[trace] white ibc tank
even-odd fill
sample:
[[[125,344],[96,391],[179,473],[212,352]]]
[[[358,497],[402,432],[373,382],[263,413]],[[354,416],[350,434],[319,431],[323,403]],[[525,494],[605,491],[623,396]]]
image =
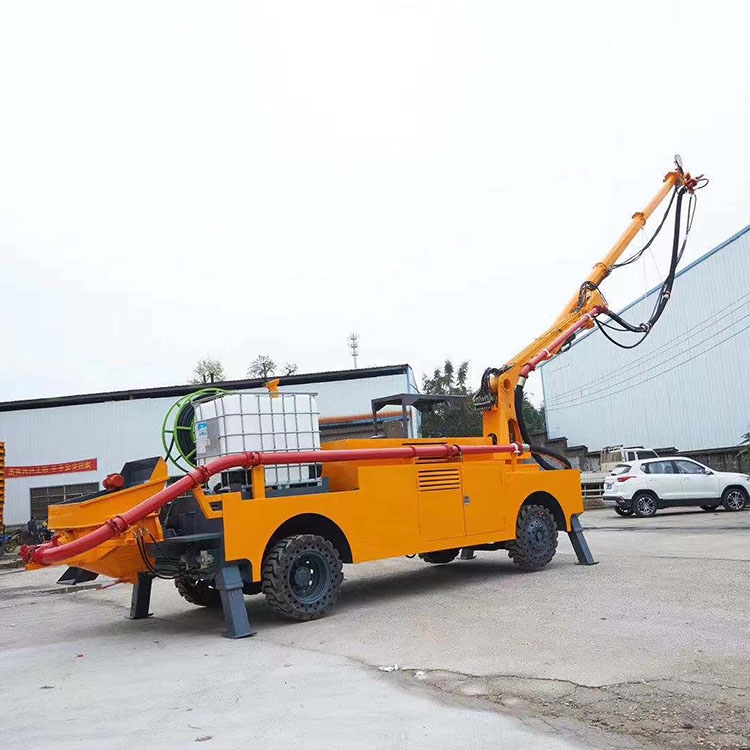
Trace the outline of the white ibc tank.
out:
[[[314,450],[320,448],[319,417],[316,394],[302,393],[235,392],[195,404],[196,459],[199,465],[222,456],[249,451],[269,452]],[[310,481],[309,465],[266,466],[265,475],[267,485],[284,485]]]

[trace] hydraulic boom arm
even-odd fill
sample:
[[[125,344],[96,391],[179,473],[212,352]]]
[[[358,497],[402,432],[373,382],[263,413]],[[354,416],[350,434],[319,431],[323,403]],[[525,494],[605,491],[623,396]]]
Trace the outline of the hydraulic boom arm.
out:
[[[480,390],[475,398],[476,405],[484,411],[484,435],[493,437],[498,443],[521,441],[529,443],[522,421],[523,388],[529,374],[541,363],[556,356],[581,330],[592,328],[596,317],[600,315],[613,316],[598,285],[609,275],[626,249],[656,209],[670,193],[677,196],[676,228],[679,224],[681,196],[684,192],[693,193],[696,188],[702,186],[703,175],[694,178],[683,170],[680,160],[675,158],[676,169],[666,175],[660,189],[644,209],[634,214],[629,225],[604,258],[595,265],[592,272],[549,329],[519,353],[500,369],[489,369],[484,373]],[[655,321],[655,319],[634,329],[646,334]],[[679,252],[675,250],[670,272],[673,277]],[[667,289],[663,296],[665,305],[670,293]],[[656,317],[661,314],[662,305]]]

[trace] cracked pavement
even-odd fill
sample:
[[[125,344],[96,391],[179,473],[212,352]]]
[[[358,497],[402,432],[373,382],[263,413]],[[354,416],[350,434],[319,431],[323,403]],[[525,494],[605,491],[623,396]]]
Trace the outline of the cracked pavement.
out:
[[[258,635],[248,641],[228,642],[217,637],[222,627],[216,613],[184,604],[167,581],[155,584],[154,619],[138,622],[123,621],[129,594],[126,586],[45,598],[36,592],[55,580],[61,569],[0,574],[0,662],[6,674],[22,668],[26,658],[34,668],[54,668],[67,644],[83,643],[103,658],[116,646],[129,654],[128,678],[140,659],[159,672],[165,649],[189,663],[204,653],[250,665],[254,683],[274,687],[278,659],[314,661],[312,673],[325,676],[313,703],[327,697],[344,707],[353,693],[374,694],[368,713],[358,702],[346,714],[380,717],[369,725],[375,734],[383,722],[402,731],[361,747],[422,747],[423,725],[447,747],[519,747],[636,748],[750,748],[750,513],[662,511],[653,519],[621,518],[608,508],[583,515],[588,540],[599,566],[578,567],[567,539],[561,537],[558,556],[545,571],[527,574],[516,569],[503,552],[478,553],[477,559],[432,567],[418,560],[400,559],[347,567],[341,603],[328,618],[299,625],[276,620],[259,596],[246,600]],[[325,732],[338,739],[344,731],[334,709]],[[28,687],[35,702],[54,699],[54,689],[40,693],[37,684]],[[180,689],[198,690],[193,681],[179,666]],[[350,691],[334,688],[330,673],[352,682]],[[416,698],[428,703],[412,714],[400,710]],[[228,681],[242,695],[242,679],[230,669]],[[488,716],[512,722],[502,726],[503,743]],[[205,685],[226,678],[210,666]],[[477,729],[459,741],[454,725]],[[41,640],[58,646],[46,659]],[[232,728],[237,716],[217,710]],[[300,728],[296,715],[286,729],[293,734]],[[397,665],[399,669],[380,673],[376,667]],[[29,597],[7,596],[26,587]],[[154,693],[150,676],[141,689]],[[9,616],[19,621],[7,628]]]

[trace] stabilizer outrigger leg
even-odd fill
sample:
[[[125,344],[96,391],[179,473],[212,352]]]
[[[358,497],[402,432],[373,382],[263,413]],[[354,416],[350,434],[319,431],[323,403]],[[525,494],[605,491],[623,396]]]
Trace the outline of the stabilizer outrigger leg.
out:
[[[244,598],[243,583],[239,567],[236,565],[221,567],[215,578],[215,587],[220,593],[221,602],[226,628],[223,636],[234,639],[251,636],[256,634],[251,628]]]
[[[142,572],[138,574],[138,579],[132,590],[129,619],[142,619],[150,617],[153,614],[149,612],[151,592],[153,577],[151,574]]]
[[[583,533],[583,530],[577,514],[571,516],[571,529],[568,533],[570,540],[578,559],[578,563],[582,565],[594,565],[598,562],[593,557]]]

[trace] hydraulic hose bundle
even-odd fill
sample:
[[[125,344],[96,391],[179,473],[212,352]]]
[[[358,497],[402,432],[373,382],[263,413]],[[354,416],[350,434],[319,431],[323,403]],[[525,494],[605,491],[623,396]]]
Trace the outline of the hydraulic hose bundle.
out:
[[[701,175],[694,177],[684,171],[680,157],[675,156],[675,170],[666,176],[664,185],[644,211],[634,214],[631,224],[606,257],[604,262],[596,264],[594,272],[580,287],[577,295],[548,332],[520,354],[518,360],[499,368],[487,368],[483,374],[479,389],[474,396],[474,406],[485,412],[501,409],[497,393],[501,380],[506,393],[513,389],[513,414],[509,413],[508,404],[502,405],[503,413],[517,424],[524,442],[531,443],[523,415],[524,395],[523,390],[527,377],[541,363],[567,350],[581,330],[597,326],[609,341],[622,348],[630,349],[642,344],[662,315],[671,297],[678,266],[683,255],[694,218],[697,202],[696,191],[708,185],[708,180]],[[637,262],[650,247],[665,224],[674,207],[674,224],[669,269],[660,289],[655,305],[647,321],[633,325],[609,309],[599,287],[600,283],[613,271]],[[641,249],[626,259],[618,262],[619,257],[661,202],[671,191],[671,196],[666,210],[654,233]],[[566,468],[571,468],[570,462],[563,456],[540,446],[530,445],[530,452],[544,470],[561,468],[545,459],[552,458]],[[608,331],[639,335],[639,339],[631,344],[626,344],[612,336]],[[685,194],[689,195],[686,220],[683,234],[683,202]],[[609,321],[597,320],[603,314]],[[485,434],[488,422],[485,414]]]

